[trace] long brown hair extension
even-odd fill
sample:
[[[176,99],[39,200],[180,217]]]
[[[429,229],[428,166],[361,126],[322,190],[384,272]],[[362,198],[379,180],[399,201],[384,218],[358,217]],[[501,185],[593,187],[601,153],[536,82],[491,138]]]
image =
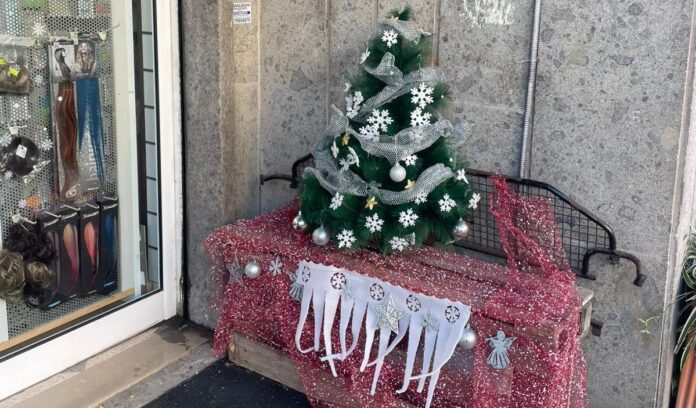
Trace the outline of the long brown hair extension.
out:
[[[73,82],[61,82],[59,86],[57,98],[54,104],[54,112],[59,141],[60,156],[64,174],[63,184],[60,188],[60,195],[62,199],[71,201],[75,199],[77,195],[77,185],[79,181],[79,173],[77,161],[77,119],[75,103],[75,88]]]

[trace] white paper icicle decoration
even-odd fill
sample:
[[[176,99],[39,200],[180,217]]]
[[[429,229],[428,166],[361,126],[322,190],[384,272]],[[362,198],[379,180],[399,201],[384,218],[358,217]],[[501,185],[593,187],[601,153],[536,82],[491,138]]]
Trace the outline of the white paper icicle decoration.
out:
[[[375,393],[381,368],[385,358],[403,339],[408,338],[408,345],[403,386],[397,393],[406,392],[411,381],[418,380],[417,391],[422,392],[429,377],[426,408],[430,406],[440,371],[453,355],[459,339],[470,317],[470,307],[459,302],[422,295],[354,272],[314,263],[302,261],[297,271],[295,283],[303,285],[300,317],[296,333],[296,348],[303,353],[320,350],[323,336],[325,356],[321,357],[321,361],[328,361],[334,376],[336,376],[335,361],[342,361],[355,350],[362,326],[365,327],[364,359],[360,367],[361,371],[374,365],[375,369],[371,393]],[[314,311],[314,333],[312,347],[302,348],[302,335],[311,306]],[[415,361],[424,331],[423,363],[418,374],[413,374]],[[340,351],[334,351],[331,340],[337,313],[339,317],[338,323]],[[377,329],[379,333],[377,357],[370,362],[371,353]],[[346,338],[349,323],[351,327],[352,344],[348,346]]]

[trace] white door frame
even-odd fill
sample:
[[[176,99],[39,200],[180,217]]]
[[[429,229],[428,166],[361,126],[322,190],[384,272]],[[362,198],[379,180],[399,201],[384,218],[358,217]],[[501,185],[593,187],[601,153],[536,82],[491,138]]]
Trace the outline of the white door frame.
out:
[[[162,263],[162,291],[149,296],[28,350],[0,363],[0,400],[5,398],[70,367],[164,320],[176,315],[181,308],[184,293],[181,287],[182,261],[183,202],[181,144],[181,113],[178,3],[169,1],[153,1],[156,12],[160,130],[160,182],[162,235],[161,239]],[[113,31],[113,35],[131,39],[133,34],[132,18],[123,18],[132,15],[130,1],[116,1],[112,3],[114,21],[123,21]],[[129,67],[131,73],[128,86],[115,90],[121,94],[120,100],[130,104],[129,110],[133,116],[135,112],[134,98],[135,92],[132,73],[134,67]],[[134,247],[126,251],[130,258],[121,265],[139,268],[138,253]],[[134,170],[119,167],[119,184],[131,178]],[[133,201],[122,194],[122,209],[126,215],[133,210]],[[118,45],[120,52],[133,52],[133,41]],[[130,122],[125,138],[135,140],[134,121]],[[137,231],[124,231],[129,235],[134,235]],[[123,146],[131,149],[135,146]]]

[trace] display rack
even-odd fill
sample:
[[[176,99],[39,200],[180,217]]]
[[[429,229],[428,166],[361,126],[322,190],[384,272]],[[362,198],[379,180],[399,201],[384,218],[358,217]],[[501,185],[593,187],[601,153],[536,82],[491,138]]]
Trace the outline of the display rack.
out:
[[[102,38],[96,42],[102,113],[105,180],[101,192],[111,196],[119,196],[118,179],[122,176],[116,153],[120,144],[116,137],[117,127],[115,120],[118,101],[116,95],[115,82],[117,77],[114,56],[116,52],[112,35],[113,25],[111,0],[47,0],[41,1],[3,0],[0,5],[0,34],[16,36],[35,37],[36,43],[28,52],[28,64],[32,82],[31,94],[25,95],[0,94],[0,137],[9,133],[11,128],[21,136],[25,136],[41,147],[40,159],[45,165],[40,167],[28,178],[0,179],[0,231],[6,235],[15,213],[31,219],[37,210],[52,208],[59,204],[57,197],[55,163],[57,155],[51,116],[51,96],[47,45],[56,38],[73,38],[77,35],[92,34]],[[137,286],[133,277],[119,278],[119,286],[113,295],[93,295],[68,301],[50,310],[41,310],[22,303],[10,303],[0,300],[0,343],[31,332],[52,322],[60,321],[97,305],[108,305],[115,297],[121,299],[124,294],[139,295],[139,289],[129,289]],[[29,208],[26,203],[29,196],[39,201],[38,208]],[[86,201],[95,198],[96,193],[82,197],[79,201]],[[132,73],[126,72],[124,77],[131,77]],[[126,95],[126,106],[131,102]],[[125,143],[131,143],[130,138],[126,137]],[[133,241],[130,236],[126,242]],[[125,240],[121,237],[121,246]]]

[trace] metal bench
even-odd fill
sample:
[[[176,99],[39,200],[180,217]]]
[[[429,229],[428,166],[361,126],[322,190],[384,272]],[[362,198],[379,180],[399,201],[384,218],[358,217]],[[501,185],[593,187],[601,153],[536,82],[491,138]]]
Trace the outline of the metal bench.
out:
[[[504,176],[505,180],[518,194],[529,197],[547,199],[556,216],[557,225],[561,236],[567,259],[573,272],[580,278],[594,280],[598,277],[589,268],[591,257],[600,254],[607,255],[610,263],[617,264],[621,258],[632,262],[635,266],[635,276],[633,283],[637,286],[642,286],[647,277],[643,272],[640,261],[635,255],[617,249],[616,239],[612,229],[589,211],[549,184],[535,180]],[[502,259],[506,256],[499,239],[495,220],[488,210],[488,194],[493,188],[490,178],[494,173],[473,169],[467,169],[467,176],[472,189],[482,195],[479,205],[467,221],[472,225],[471,234],[464,240],[456,242],[455,246]],[[270,180],[287,180],[292,188],[298,188],[304,169],[313,165],[313,157],[309,154],[293,162],[291,174],[261,175],[260,181],[261,185]],[[601,322],[592,321],[592,333],[598,336],[601,331]],[[589,305],[592,293],[586,290],[590,295],[581,295],[583,305]],[[584,311],[589,322],[589,310]],[[583,324],[587,332],[587,324]]]

